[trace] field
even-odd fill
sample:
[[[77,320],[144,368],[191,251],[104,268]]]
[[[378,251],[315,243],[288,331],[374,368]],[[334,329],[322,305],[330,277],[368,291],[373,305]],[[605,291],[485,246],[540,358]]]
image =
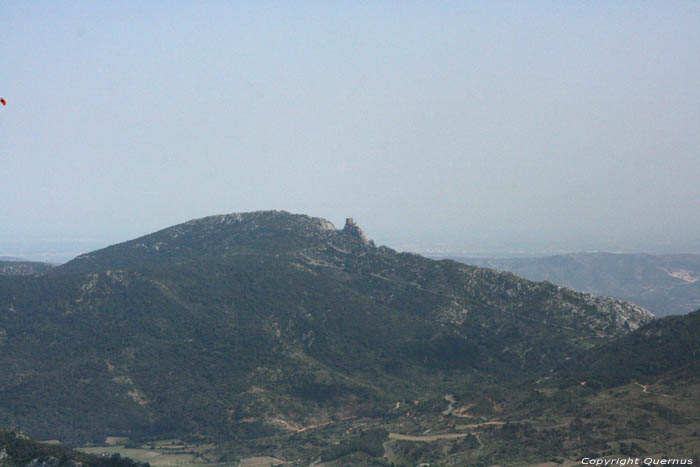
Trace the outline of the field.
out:
[[[556,388],[547,381],[533,385],[529,392],[517,393],[507,388],[495,389],[479,398],[472,393],[455,393],[449,397],[435,394],[424,399],[395,402],[384,417],[335,420],[298,430],[280,428],[276,435],[253,439],[209,444],[196,444],[174,439],[136,446],[120,445],[83,448],[84,452],[99,454],[103,452],[116,453],[155,466],[200,465],[256,467],[280,464],[330,466],[357,465],[511,465],[568,466],[581,465],[582,457],[601,458],[636,457],[696,459],[700,450],[700,383],[677,385],[671,379],[653,384],[632,383],[614,388],[595,391],[585,387]]]
[[[210,444],[195,445],[186,443],[180,440],[164,440],[141,446],[127,447],[123,444],[119,444],[80,448],[79,450],[86,453],[98,455],[105,453],[112,454],[117,454],[139,462],[147,462],[153,467],[176,466],[194,466],[199,465],[222,466],[235,466],[239,463],[219,463],[208,456],[214,447]],[[118,438],[121,442],[125,438]]]

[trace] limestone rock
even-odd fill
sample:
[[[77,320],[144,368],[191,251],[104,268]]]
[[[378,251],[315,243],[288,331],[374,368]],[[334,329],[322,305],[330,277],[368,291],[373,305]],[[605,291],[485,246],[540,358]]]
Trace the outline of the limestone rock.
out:
[[[343,231],[357,237],[361,240],[363,244],[370,244],[365,234],[352,218],[347,218]]]

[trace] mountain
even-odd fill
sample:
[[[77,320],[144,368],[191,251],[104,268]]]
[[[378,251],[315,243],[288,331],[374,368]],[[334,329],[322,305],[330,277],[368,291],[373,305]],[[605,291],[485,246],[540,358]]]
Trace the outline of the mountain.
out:
[[[385,454],[385,442],[399,447],[416,440],[390,438],[390,430],[437,430],[444,421],[484,420],[483,429],[497,429],[488,419],[506,417],[503,407],[517,408],[522,386],[534,377],[550,375],[565,362],[642,327],[654,318],[643,308],[618,300],[582,293],[547,283],[533,283],[515,275],[444,260],[438,261],[374,245],[350,218],[342,230],[322,219],[276,211],[211,216],[177,225],[137,239],[86,254],[37,276],[0,276],[0,426],[18,427],[37,439],[58,439],[72,444],[101,443],[107,437],[127,437],[134,442],[179,438],[194,443],[213,440],[220,448],[217,460],[274,450],[274,455],[301,459],[374,458]],[[422,457],[410,450],[386,454],[389,458],[414,460]],[[479,459],[501,459],[487,450],[479,450]],[[455,463],[467,456],[455,451]],[[451,401],[474,401],[454,407]]]
[[[638,304],[659,316],[688,313],[700,307],[700,255],[688,254],[662,255],[598,253],[576,253],[537,258],[481,258],[451,257],[452,259],[469,264],[513,272],[527,279],[535,281],[548,281],[581,291],[612,297]]]
[[[0,275],[25,275],[42,274],[50,269],[54,266],[52,264],[37,262],[18,260],[0,260]]]
[[[638,381],[642,382],[656,379],[682,376],[682,380],[692,378],[700,381],[700,309],[685,316],[670,316],[653,321],[631,333],[594,349],[587,351],[564,371],[565,374],[574,373],[579,378],[593,380],[612,386],[631,381]]]
[[[478,462],[485,459],[505,465],[553,465],[541,463],[545,458],[555,464],[570,466],[580,465],[583,458],[631,458],[641,465],[664,465],[663,459],[675,459],[675,465],[699,465],[700,455],[700,310],[684,316],[671,316],[655,320],[628,334],[594,348],[581,350],[572,358],[562,362],[556,370],[526,382],[507,382],[499,389],[508,395],[507,422],[497,430],[479,436],[492,455],[480,457],[474,453],[466,460]]]

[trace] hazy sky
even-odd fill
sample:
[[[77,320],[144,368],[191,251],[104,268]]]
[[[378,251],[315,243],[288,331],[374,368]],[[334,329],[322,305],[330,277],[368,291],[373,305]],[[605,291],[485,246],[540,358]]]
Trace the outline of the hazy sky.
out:
[[[533,2],[414,2],[403,0],[360,2],[190,2],[4,1],[0,6],[0,95],[8,101],[0,111],[0,246],[19,241],[121,241],[193,218],[214,214],[278,208],[327,218],[341,228],[345,217],[353,217],[377,243],[427,250],[432,246],[465,251],[502,248],[637,248],[664,243],[680,249],[700,244],[700,2],[642,1]]]

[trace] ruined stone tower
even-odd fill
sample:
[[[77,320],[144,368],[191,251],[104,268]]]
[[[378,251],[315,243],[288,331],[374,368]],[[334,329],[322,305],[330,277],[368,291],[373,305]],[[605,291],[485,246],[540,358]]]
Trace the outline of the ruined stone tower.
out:
[[[352,218],[347,218],[343,231],[351,234],[359,238],[364,244],[368,244],[369,242],[365,234],[359,226],[355,222]]]

